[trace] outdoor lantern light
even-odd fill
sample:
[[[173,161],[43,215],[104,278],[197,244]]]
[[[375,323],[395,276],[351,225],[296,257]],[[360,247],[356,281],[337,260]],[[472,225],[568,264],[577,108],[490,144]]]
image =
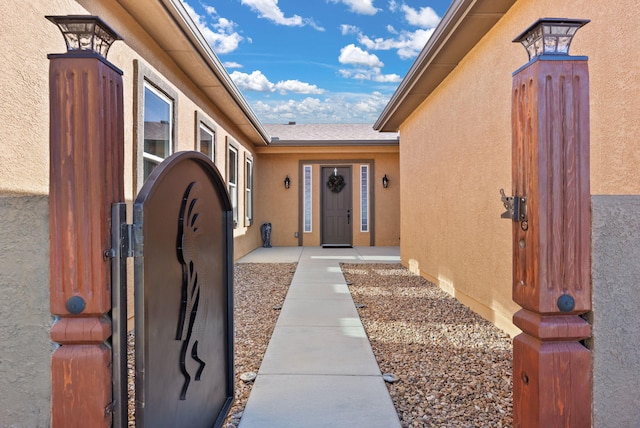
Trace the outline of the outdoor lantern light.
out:
[[[285,189],[289,189],[290,187],[291,180],[289,179],[288,174],[284,180],[284,183]]]
[[[389,180],[386,174],[385,174],[382,179],[382,182],[383,188],[388,188],[389,182]]]
[[[102,19],[97,16],[83,15],[67,15],[65,16],[46,16],[47,19],[56,24],[62,33],[67,47],[67,53],[74,53],[80,56],[87,55],[92,56],[96,54],[106,59],[108,51],[112,43],[117,40],[123,39],[105,23]]]
[[[544,18],[541,18],[512,41],[519,42],[526,48],[530,60],[543,55],[553,55],[568,56],[571,42],[573,37],[579,28],[591,21],[587,19]]]

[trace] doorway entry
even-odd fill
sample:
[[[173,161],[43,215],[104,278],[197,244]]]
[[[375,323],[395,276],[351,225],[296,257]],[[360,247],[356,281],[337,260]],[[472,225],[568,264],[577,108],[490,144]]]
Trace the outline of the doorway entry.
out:
[[[322,213],[321,217],[322,221],[321,229],[323,247],[352,247],[352,224],[353,220],[352,203],[352,175],[350,166],[328,166],[321,169],[321,176],[322,180],[321,184],[322,192],[321,207]]]

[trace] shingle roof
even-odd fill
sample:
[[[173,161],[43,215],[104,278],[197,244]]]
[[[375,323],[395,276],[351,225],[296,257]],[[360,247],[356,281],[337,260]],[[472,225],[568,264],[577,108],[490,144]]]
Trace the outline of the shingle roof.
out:
[[[341,144],[364,144],[368,143],[381,144],[397,144],[398,140],[398,133],[381,133],[373,129],[372,124],[297,124],[265,124],[263,125],[272,138],[271,145],[286,143],[290,144],[294,143],[305,144],[315,143],[316,144],[328,143]]]

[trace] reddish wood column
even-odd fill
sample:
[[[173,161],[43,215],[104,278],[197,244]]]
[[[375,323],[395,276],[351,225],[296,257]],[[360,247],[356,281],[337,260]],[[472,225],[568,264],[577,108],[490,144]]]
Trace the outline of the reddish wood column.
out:
[[[50,186],[49,205],[50,227],[50,312],[58,318],[51,330],[51,339],[61,345],[52,354],[52,427],[111,427],[112,378],[110,349],[105,342],[111,335],[111,324],[108,314],[111,308],[111,260],[105,257],[105,251],[111,248],[110,221],[112,203],[124,201],[123,175],[124,148],[122,73],[100,56],[50,55]]]
[[[514,75],[512,97],[513,155],[513,190],[515,195],[526,198],[526,221],[513,221],[513,300],[524,308],[514,315],[514,322],[523,332],[514,339],[513,379],[514,423],[515,427],[591,427],[591,353],[580,341],[591,336],[591,327],[580,315],[591,310],[591,227],[589,153],[589,83],[587,62],[585,57],[566,57],[554,60],[536,59]]]

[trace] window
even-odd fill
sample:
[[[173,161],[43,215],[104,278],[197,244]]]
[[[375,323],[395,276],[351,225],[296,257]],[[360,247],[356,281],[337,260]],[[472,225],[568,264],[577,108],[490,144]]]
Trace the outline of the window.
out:
[[[195,150],[201,152],[211,159],[216,164],[216,126],[209,118],[199,111],[196,111],[195,116],[195,122],[196,126],[195,131]]]
[[[369,165],[360,165],[360,216],[361,220],[360,225],[360,232],[369,232]]]
[[[238,149],[230,144],[228,146],[228,160],[227,165],[228,169],[227,173],[228,181],[228,187],[233,213],[234,229],[238,224],[238,194],[237,190],[238,166],[237,162],[238,156]]]
[[[312,232],[312,165],[303,165],[303,205],[304,203],[303,212],[303,222],[304,232],[307,233]]]
[[[176,119],[176,112],[178,108],[178,93],[150,68],[138,60],[134,60],[134,103],[133,107],[135,120],[134,127],[135,148],[134,171],[134,193],[138,192],[155,167],[174,152],[178,125]]]
[[[199,150],[204,154],[213,160],[215,160],[215,133],[210,129],[204,125],[200,123],[199,130]]]
[[[247,155],[245,157],[245,226],[251,226],[253,222],[253,166],[253,162],[252,158]]]
[[[143,181],[147,179],[154,168],[166,158],[172,154],[172,132],[173,104],[171,99],[166,95],[145,81],[144,86],[144,101],[143,108],[144,122],[143,136],[144,140],[143,159]]]

